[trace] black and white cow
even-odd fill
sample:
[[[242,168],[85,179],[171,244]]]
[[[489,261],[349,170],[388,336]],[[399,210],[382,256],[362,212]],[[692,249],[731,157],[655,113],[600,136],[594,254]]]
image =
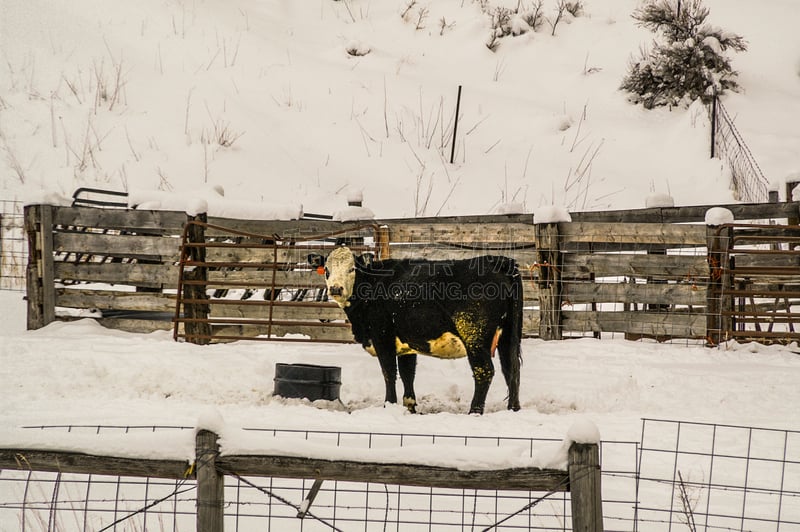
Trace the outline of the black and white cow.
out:
[[[520,410],[519,396],[523,297],[522,282],[514,259],[498,256],[484,256],[466,260],[434,261],[413,259],[373,261],[366,256],[357,257],[346,247],[337,247],[326,257],[311,255],[309,261],[324,268],[329,296],[343,308],[351,324],[355,339],[370,353],[378,357],[386,385],[385,402],[397,403],[395,384],[398,371],[404,387],[403,404],[413,412],[416,405],[414,381],[418,353],[443,358],[468,357],[474,380],[474,392],[469,412],[482,414],[488,390],[495,372],[492,357],[497,348],[502,372],[508,387],[508,409]]]

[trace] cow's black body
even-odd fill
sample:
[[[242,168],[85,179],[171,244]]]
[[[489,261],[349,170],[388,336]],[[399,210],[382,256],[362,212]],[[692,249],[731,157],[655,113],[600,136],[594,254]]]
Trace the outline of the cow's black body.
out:
[[[416,401],[413,383],[415,374],[417,353],[449,358],[467,356],[472,369],[475,387],[469,413],[482,413],[488,390],[494,374],[492,351],[497,346],[502,371],[508,387],[508,409],[520,409],[519,399],[520,349],[522,317],[522,282],[515,262],[507,257],[485,256],[461,261],[389,260],[373,262],[356,261],[352,292],[346,300],[339,300],[349,319],[355,339],[366,349],[378,357],[386,384],[386,402],[397,402],[395,383],[398,370],[404,386],[403,402],[411,411],[415,409]],[[335,294],[338,288],[329,284],[329,292]]]

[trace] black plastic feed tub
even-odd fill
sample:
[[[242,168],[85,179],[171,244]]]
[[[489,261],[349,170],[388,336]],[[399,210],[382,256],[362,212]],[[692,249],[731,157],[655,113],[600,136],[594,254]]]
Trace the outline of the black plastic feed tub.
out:
[[[339,399],[339,392],[341,384],[341,368],[333,366],[323,366],[307,364],[296,364],[276,363],[274,386],[274,394],[286,398],[305,398],[311,401],[322,400],[334,401]]]

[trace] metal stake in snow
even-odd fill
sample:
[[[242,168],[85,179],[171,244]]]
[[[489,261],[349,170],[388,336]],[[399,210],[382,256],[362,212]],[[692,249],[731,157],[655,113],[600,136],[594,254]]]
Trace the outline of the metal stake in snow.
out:
[[[456,144],[456,139],[458,119],[460,107],[460,103],[462,87],[460,84],[458,88],[456,108],[454,120],[454,125],[452,141],[451,148],[451,152],[450,163],[453,164]]]

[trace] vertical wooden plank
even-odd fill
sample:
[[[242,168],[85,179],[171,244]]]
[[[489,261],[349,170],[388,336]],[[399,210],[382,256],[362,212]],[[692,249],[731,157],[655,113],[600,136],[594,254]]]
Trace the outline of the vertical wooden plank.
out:
[[[795,201],[793,199],[793,194],[796,188],[800,186],[800,180],[797,180],[797,178],[787,178],[786,185],[786,201],[789,202]],[[796,225],[800,224],[800,213],[795,213],[795,216],[788,217],[787,224],[790,225]]]
[[[210,324],[206,321],[186,321],[184,327],[187,341],[200,345],[210,344],[211,329]],[[207,213],[201,213],[195,216],[189,216],[187,221],[190,225],[187,229],[187,243],[205,244],[205,229],[203,225],[191,222],[207,223]],[[184,303],[184,317],[188,320],[207,320],[210,312],[209,304],[205,303]],[[189,284],[183,283],[183,299],[188,300],[207,300],[206,284]],[[184,281],[207,281],[207,268],[203,266],[195,266],[191,268],[184,268]],[[189,246],[185,259],[197,263],[205,263],[206,257],[206,249],[202,246]]]
[[[197,484],[196,519],[196,532],[223,532],[224,524],[224,475],[217,471],[216,462],[219,452],[218,435],[210,431],[201,429],[197,432],[196,439],[196,463],[195,461]]]
[[[53,268],[53,240],[52,207],[47,205],[25,206],[24,218],[25,228],[28,240],[28,261],[26,273],[27,299],[27,329],[38,329],[55,320],[55,292]]]
[[[26,205],[24,209],[24,226],[28,241],[28,259],[26,269],[27,328],[27,330],[39,329],[44,326],[42,310],[42,290],[39,258],[40,254],[38,232],[41,225],[40,205]]]
[[[41,240],[42,310],[43,324],[46,325],[55,320],[55,295],[53,253],[53,207],[49,205],[41,205],[40,236]]]
[[[601,489],[601,472],[599,458],[599,446],[594,443],[587,444],[573,443],[568,451],[568,469],[570,481],[572,520],[572,532],[603,532],[602,496]]]
[[[540,337],[546,340],[562,340],[561,289],[561,267],[558,223],[548,223],[535,225],[537,257],[536,270],[538,274],[537,283],[540,289],[539,303],[540,307]]]

